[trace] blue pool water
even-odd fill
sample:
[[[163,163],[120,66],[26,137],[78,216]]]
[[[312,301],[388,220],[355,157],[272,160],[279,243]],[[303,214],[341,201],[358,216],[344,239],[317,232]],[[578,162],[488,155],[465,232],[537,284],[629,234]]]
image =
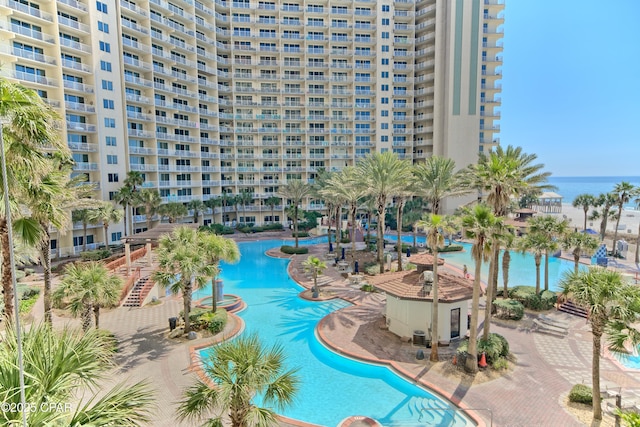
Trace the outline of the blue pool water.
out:
[[[239,244],[242,256],[241,262],[234,265],[223,265],[222,277],[225,292],[240,295],[247,304],[247,308],[239,315],[245,320],[247,332],[257,332],[264,343],[269,344],[277,342],[286,346],[289,367],[299,367],[302,384],[295,404],[283,412],[285,416],[324,426],[335,426],[346,417],[354,415],[363,415],[379,420],[384,426],[466,426],[474,424],[454,411],[434,411],[433,408],[452,408],[450,403],[396,375],[386,367],[359,362],[343,357],[328,350],[319,342],[314,333],[317,322],[331,312],[347,306],[347,302],[340,300],[313,302],[300,299],[298,295],[302,288],[289,278],[286,272],[288,260],[271,258],[263,255],[267,249],[281,245],[282,241],[272,240]],[[210,295],[210,287],[196,291],[194,299]],[[206,358],[207,348],[201,351],[201,357]]]
[[[510,251],[511,258],[509,272],[509,286],[512,287],[520,285],[526,285],[535,286],[535,266],[534,257],[528,253],[522,254],[514,251]],[[559,291],[559,283],[565,273],[569,271],[573,271],[574,263],[560,258],[549,257],[549,290]],[[464,247],[464,251],[458,252],[440,253],[439,257],[445,259],[447,263],[455,266],[461,268],[466,264],[470,273],[474,272],[475,264],[471,255],[471,244],[456,242]],[[488,276],[488,263],[483,263],[482,270],[482,279],[486,281]],[[541,279],[541,287],[544,288],[544,256],[541,262],[540,273]],[[413,237],[406,235],[402,237],[403,242],[413,244]],[[502,268],[500,267],[498,281],[500,289],[503,282]],[[396,241],[397,237],[390,235],[386,235],[384,239]],[[425,236],[419,236],[417,240],[421,243],[425,242]],[[500,252],[500,265],[502,267],[502,259],[503,251]],[[580,268],[586,268],[583,264]]]
[[[640,370],[640,346],[638,346],[635,355],[629,355],[614,353],[614,355],[618,360],[621,363],[628,368]]]

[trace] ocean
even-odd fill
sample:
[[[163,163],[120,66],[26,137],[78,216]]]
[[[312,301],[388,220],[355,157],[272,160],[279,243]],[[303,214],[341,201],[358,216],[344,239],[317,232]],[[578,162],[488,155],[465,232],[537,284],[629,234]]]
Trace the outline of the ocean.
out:
[[[612,191],[615,185],[624,181],[636,186],[640,186],[640,177],[637,176],[633,177],[555,177],[553,176],[548,179],[549,184],[556,186],[557,190],[554,191],[563,197],[563,203],[571,204],[576,197],[581,194],[591,194],[597,197],[600,194]],[[627,207],[634,208],[633,200]]]

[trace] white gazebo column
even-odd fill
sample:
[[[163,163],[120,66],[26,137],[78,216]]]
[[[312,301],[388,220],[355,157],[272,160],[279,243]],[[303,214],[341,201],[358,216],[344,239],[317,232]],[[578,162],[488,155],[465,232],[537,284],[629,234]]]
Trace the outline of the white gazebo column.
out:
[[[147,241],[146,245],[146,249],[147,261],[148,266],[152,266],[152,246],[151,241]]]
[[[130,243],[127,240],[125,243],[125,251],[126,267],[127,269],[126,274],[128,277],[130,273],[131,263]]]

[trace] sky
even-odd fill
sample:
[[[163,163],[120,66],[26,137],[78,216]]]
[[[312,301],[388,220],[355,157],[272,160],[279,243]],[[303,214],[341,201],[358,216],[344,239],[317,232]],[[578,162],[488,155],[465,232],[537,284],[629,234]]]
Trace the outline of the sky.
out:
[[[554,176],[640,176],[640,0],[506,0],[504,15],[504,42],[500,141],[502,146],[513,145],[522,147],[524,152],[537,154],[539,163],[543,163]]]

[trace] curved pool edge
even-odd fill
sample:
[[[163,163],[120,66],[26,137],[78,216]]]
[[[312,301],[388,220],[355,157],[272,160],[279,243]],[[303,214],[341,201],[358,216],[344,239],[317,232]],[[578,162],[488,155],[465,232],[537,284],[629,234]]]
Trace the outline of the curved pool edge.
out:
[[[322,328],[324,322],[328,321],[328,319],[332,314],[347,308],[346,307],[330,314],[321,319],[316,326],[316,334],[320,343],[336,354],[344,356],[361,362],[384,366],[399,376],[422,387],[435,394],[440,398],[447,401],[463,410],[465,416],[469,418],[479,427],[487,427],[486,423],[479,415],[476,411],[466,406],[460,399],[437,386],[421,378],[417,378],[401,366],[398,362],[391,360],[380,359],[358,355],[331,343],[331,341],[326,337]]]

